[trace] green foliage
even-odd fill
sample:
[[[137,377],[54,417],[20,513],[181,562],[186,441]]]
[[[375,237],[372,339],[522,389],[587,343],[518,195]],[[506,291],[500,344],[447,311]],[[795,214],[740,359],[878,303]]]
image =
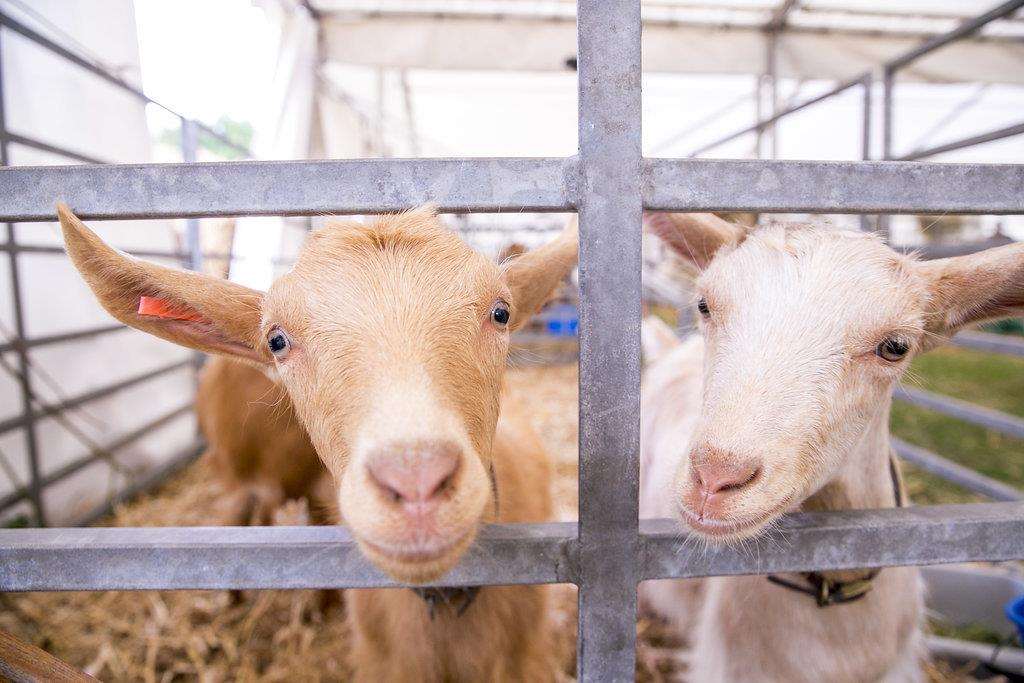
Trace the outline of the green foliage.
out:
[[[1024,489],[1024,442],[914,406],[898,402],[893,405],[891,424],[893,434],[911,443],[921,446],[995,479]],[[907,378],[909,384],[1015,415],[1024,417],[1024,359],[947,347],[915,359]],[[904,467],[910,496],[918,504],[976,502],[983,499],[958,487],[908,465]]]
[[[247,121],[237,121],[223,115],[210,127],[218,133],[237,144],[247,148],[251,147],[254,131],[251,123]],[[199,147],[220,159],[230,160],[244,158],[242,153],[218,139],[200,130],[199,135]],[[156,138],[159,143],[180,149],[182,142],[180,125],[162,130],[158,133]]]

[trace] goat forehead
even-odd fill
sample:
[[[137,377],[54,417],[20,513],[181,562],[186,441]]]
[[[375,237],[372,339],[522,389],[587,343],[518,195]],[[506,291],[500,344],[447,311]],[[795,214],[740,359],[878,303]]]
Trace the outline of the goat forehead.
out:
[[[923,288],[903,259],[872,236],[805,227],[785,229],[776,226],[755,233],[735,250],[716,260],[702,276],[700,285],[710,296],[720,298],[730,310],[729,325],[744,327],[747,335],[760,330],[773,335],[792,335],[817,342],[830,338],[837,343],[888,327],[914,327],[923,313]]]
[[[310,325],[332,325],[358,320],[367,323],[397,316],[410,323],[421,317],[438,320],[447,316],[463,316],[472,308],[489,303],[488,299],[500,293],[500,274],[497,266],[470,248],[451,232],[435,226],[397,227],[379,223],[368,226],[348,223],[334,225],[314,233],[292,270],[271,288],[268,308],[290,312]]]

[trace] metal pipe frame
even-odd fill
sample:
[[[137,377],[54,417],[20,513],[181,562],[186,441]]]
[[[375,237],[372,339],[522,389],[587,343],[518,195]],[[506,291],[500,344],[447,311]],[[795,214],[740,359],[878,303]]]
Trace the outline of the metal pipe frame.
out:
[[[970,491],[974,492],[996,501],[1024,501],[1024,493],[1018,489],[971,470],[926,449],[915,446],[896,438],[891,438],[893,450],[902,459],[930,473]]]
[[[924,408],[1015,438],[1024,440],[1024,419],[995,410],[978,406],[967,402],[919,389],[900,386],[894,392],[894,398]]]
[[[191,360],[175,361],[175,362],[132,376],[128,378],[78,395],[60,402],[36,408],[29,407],[28,411],[21,415],[0,421],[0,435],[15,429],[29,426],[42,419],[71,410],[92,401],[104,398],[120,391],[167,374],[191,364]]]
[[[177,418],[191,411],[193,407],[193,401],[189,400],[186,404],[178,407],[136,428],[97,451],[72,461],[40,479],[40,488],[43,489],[64,479],[94,463],[109,457],[156,430],[168,424]],[[28,488],[20,488],[0,498],[0,512],[29,496],[31,492]]]
[[[147,96],[143,91],[98,65],[48,38],[4,12],[0,12],[0,26],[10,30],[52,53],[67,62],[74,64],[104,81],[146,103],[156,105],[184,122],[185,117],[167,106]],[[247,157],[251,157],[252,153],[246,147],[235,142],[206,125],[196,122],[195,124],[203,133],[216,139]]]
[[[46,526],[46,516],[40,481],[40,457],[36,425],[33,418],[32,398],[33,394],[32,381],[29,371],[30,364],[26,347],[14,348],[17,360],[21,405],[21,414],[19,419],[23,421],[25,442],[29,468],[29,495],[34,513],[36,524],[40,526]],[[16,340],[21,340],[27,337],[24,316],[19,263],[16,251],[12,250],[7,253]],[[6,131],[6,106],[2,58],[3,43],[0,35],[0,131]],[[8,137],[0,138],[0,168],[9,164]],[[6,220],[5,225],[7,244],[13,246],[17,244],[17,235],[14,223]]]
[[[900,157],[899,160],[909,161],[918,160],[935,156],[945,153],[979,145],[1024,134],[1024,122],[1005,127],[974,136],[927,148],[916,150]]]
[[[640,0],[579,0],[579,154],[573,158],[373,160],[0,169],[1,221],[52,221],[54,201],[65,200],[85,219],[383,212],[433,200],[445,211],[578,211],[580,219],[580,516],[578,524],[500,525],[486,527],[465,558],[439,585],[474,585],[569,582],[580,586],[578,676],[581,681],[627,681],[634,676],[636,589],[641,580],[1024,558],[1024,502],[793,514],[768,535],[741,547],[713,546],[700,553],[686,553],[687,539],[674,521],[638,519],[640,247],[642,209],[844,213],[897,212],[1024,213],[1024,165],[643,159],[640,146]],[[220,528],[112,528],[0,530],[0,590],[216,589],[395,586],[362,557],[348,533],[341,527]]]
[[[38,529],[0,529],[0,591],[246,589],[282,589],[398,587],[364,558],[347,530],[341,526],[301,527],[193,527]],[[638,543],[630,545],[631,554],[616,557],[634,568],[624,577],[619,566],[604,580],[625,590],[627,581],[892,566],[947,564],[982,560],[1005,561],[1024,557],[1024,502],[990,503],[789,514],[767,535],[741,546],[711,545],[698,552],[686,552],[696,544],[670,519],[640,521]],[[575,583],[589,593],[587,563],[594,551],[587,551],[574,523],[488,525],[461,563],[435,585],[443,586]],[[620,660],[613,670],[583,668],[583,680],[634,680]],[[615,642],[634,640],[635,623],[632,613],[605,622],[606,631],[628,627]],[[623,646],[616,655],[633,660],[633,649]],[[620,602],[615,594],[602,593],[605,600]],[[614,554],[614,548],[602,546],[601,550]],[[581,612],[581,622],[592,616]]]
[[[957,346],[974,350],[1020,357],[1024,357],[1024,339],[1005,335],[971,331],[969,332],[962,332],[952,339],[952,343]]]

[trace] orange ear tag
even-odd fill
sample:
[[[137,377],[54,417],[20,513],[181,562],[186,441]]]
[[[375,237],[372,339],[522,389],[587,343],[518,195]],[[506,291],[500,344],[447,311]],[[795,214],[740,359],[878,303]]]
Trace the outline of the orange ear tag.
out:
[[[186,307],[177,306],[168,302],[167,300],[155,297],[142,296],[139,301],[138,310],[138,315],[168,319],[189,321],[196,322],[207,322],[203,317],[193,310]]]

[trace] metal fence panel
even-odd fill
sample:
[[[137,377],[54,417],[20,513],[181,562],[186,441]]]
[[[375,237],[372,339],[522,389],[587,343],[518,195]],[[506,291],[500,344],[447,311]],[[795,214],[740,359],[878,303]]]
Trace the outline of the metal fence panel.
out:
[[[641,162],[640,9],[637,0],[583,0],[578,3],[579,131],[581,185],[579,189],[580,251],[580,351],[579,394],[580,406],[579,639],[578,676],[581,681],[624,681],[634,679],[635,641],[639,425],[641,259]]]

